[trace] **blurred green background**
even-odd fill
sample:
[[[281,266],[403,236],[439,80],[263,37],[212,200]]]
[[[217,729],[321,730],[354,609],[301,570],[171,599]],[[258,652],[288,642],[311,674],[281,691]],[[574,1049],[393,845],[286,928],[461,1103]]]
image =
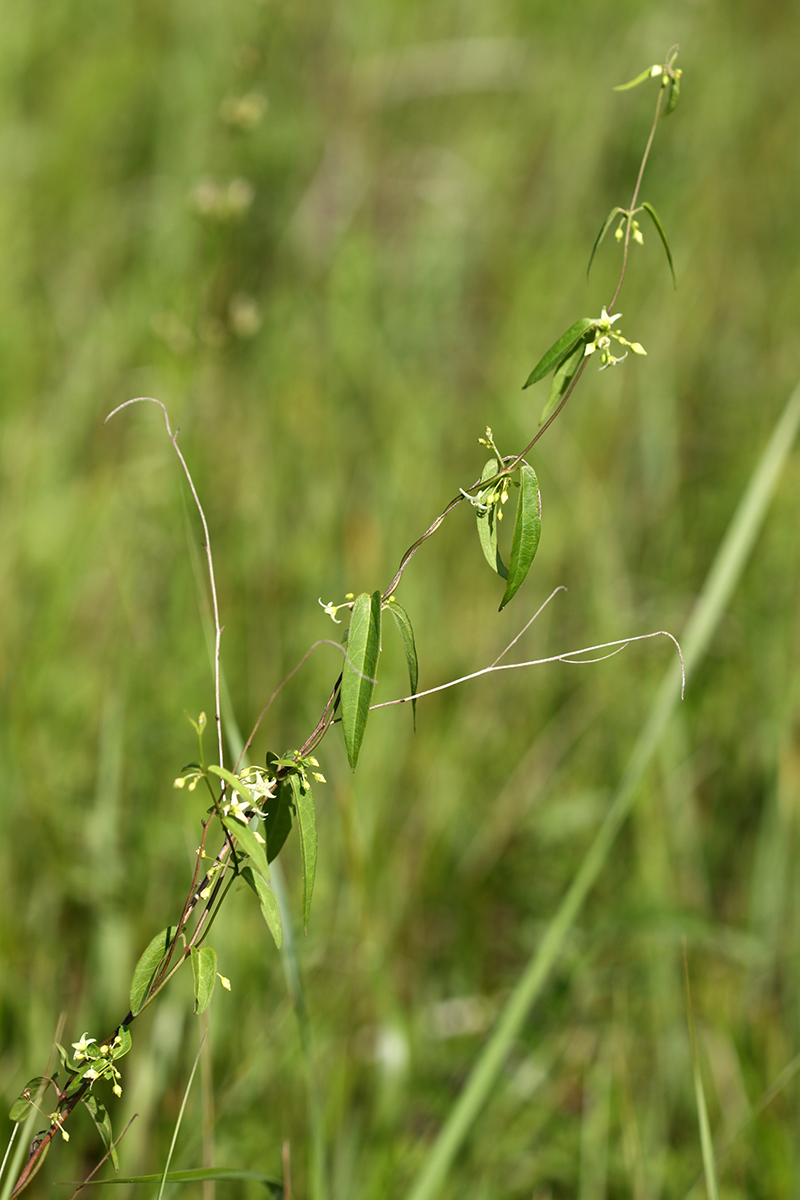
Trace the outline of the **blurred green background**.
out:
[[[0,1091],[7,1107],[28,1078],[43,1070],[59,1012],[66,1013],[65,1041],[108,1033],[126,1012],[129,975],[142,948],[179,910],[191,873],[203,802],[170,784],[196,749],[184,712],[214,711],[197,578],[201,534],[157,408],[141,404],[102,426],[107,411],[134,395],[165,402],[207,510],[219,584],[224,666],[237,719],[246,733],[271,692],[315,638],[337,636],[316,602],[386,586],[404,549],[480,470],[485,425],[508,454],[533,436],[546,389],[520,390],[539,355],[580,315],[596,315],[613,291],[619,252],[610,238],[586,283],[587,253],[608,209],[628,202],[651,117],[655,89],[611,91],[680,42],[684,98],[659,131],[641,195],[657,207],[671,238],[679,290],[648,227],[620,299],[623,331],[649,351],[614,372],[587,371],[571,404],[531,455],[544,491],[541,550],[523,591],[498,617],[502,586],[486,567],[465,505],[418,554],[397,593],[415,624],[423,688],[488,665],[558,583],[567,586],[520,643],[525,659],[664,627],[679,633],[741,492],[800,369],[798,7],[790,3],[500,0],[336,0],[292,5],[272,0],[29,0],[0,14],[0,246],[0,614],[0,880]],[[306,1061],[279,958],[248,891],[234,893],[212,939],[232,986],[210,1008],[216,1162],[280,1174],[282,1142],[290,1141],[296,1198],[401,1197],[465,1079],[469,1066],[583,857],[673,651],[656,640],[594,667],[556,665],[484,679],[418,703],[416,736],[405,707],[373,714],[357,774],[350,773],[338,729],[321,745],[320,860],[311,929],[297,944],[315,1050]],[[637,806],[442,1195],[462,1198],[685,1197],[702,1170],[680,963],[686,937],[703,1067],[725,1197],[799,1197],[800,960],[798,603],[800,482],[794,457],[730,610],[647,779]],[[161,1168],[200,1036],[185,979],[137,1022],[114,1125],[140,1113],[121,1150],[126,1173]],[[280,695],[254,744],[255,759],[299,745],[315,723],[341,660],[323,646]],[[100,1157],[88,1118],[78,1114],[27,1194],[44,1197]],[[202,1165],[201,1087],[195,1083],[173,1166]],[[319,1094],[325,1130],[326,1186],[312,1185],[307,1077]],[[406,693],[403,654],[388,629],[377,701]],[[292,912],[300,915],[296,839],[283,852]],[[264,1195],[240,1183],[217,1186],[217,1195]]]

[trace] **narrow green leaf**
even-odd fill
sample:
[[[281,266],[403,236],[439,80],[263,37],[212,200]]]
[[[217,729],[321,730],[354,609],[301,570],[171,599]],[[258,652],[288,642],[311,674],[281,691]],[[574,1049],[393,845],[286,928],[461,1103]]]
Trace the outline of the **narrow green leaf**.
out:
[[[237,839],[241,848],[249,857],[255,869],[265,880],[269,881],[269,869],[264,847],[248,824],[242,822],[235,818],[224,818],[223,823],[231,836]]]
[[[208,768],[209,773],[214,775],[222,779],[245,800],[248,804],[252,805],[253,801],[252,795],[245,784],[240,780],[231,772],[212,763]]]
[[[699,1058],[686,952],[684,947],[684,973],[687,1014],[690,1036],[693,1076],[697,1108],[702,1157],[706,1189],[709,1200],[719,1200],[719,1192],[712,1136]]]
[[[175,938],[176,927],[171,926],[159,933],[149,944],[141,956],[134,971],[130,989],[130,1004],[131,1012],[135,1017],[143,1008],[159,969]]]
[[[278,949],[281,948],[283,938],[280,908],[276,897],[268,881],[259,874],[251,871],[251,877],[248,881],[259,897],[262,914]]]
[[[106,1149],[109,1153],[115,1172],[119,1172],[119,1159],[113,1143],[113,1132],[110,1117],[104,1105],[97,1100],[93,1093],[89,1092],[83,1098],[83,1102],[90,1114]]]
[[[375,592],[371,597],[367,594],[358,595],[354,603],[346,646],[348,658],[344,666],[341,688],[341,705],[343,729],[348,758],[351,768],[355,769],[362,743],[375,681],[380,645],[380,627],[381,597],[380,592]]]
[[[385,607],[392,614],[399,630],[405,654],[409,678],[411,696],[414,697],[418,687],[418,661],[414,635],[412,626],[406,610],[392,597]],[[416,700],[412,698],[412,719],[415,727],[415,718]]]
[[[317,835],[313,797],[311,787],[306,785],[298,774],[292,774],[290,779],[297,818],[301,852],[303,883],[303,916],[304,928],[307,932],[312,895],[315,878],[317,858]]]
[[[556,369],[553,378],[548,399],[541,414],[539,425],[543,425],[559,405],[585,356],[586,339],[582,339],[570,354],[563,358]]]
[[[531,467],[523,465],[521,469],[520,490],[509,565],[509,576],[505,593],[501,602],[499,612],[505,607],[523,582],[537,550],[541,531],[540,498],[538,483],[535,473]]]
[[[264,834],[266,838],[266,848],[267,858],[270,863],[275,859],[282,848],[291,830],[292,822],[292,790],[287,778],[279,780],[274,798],[268,801],[270,806],[264,823]],[[271,761],[277,756],[267,755],[267,769],[272,769]]]
[[[488,507],[486,512],[476,512],[478,534],[482,550],[489,565],[502,579],[508,579],[508,571],[503,562],[497,547],[497,521],[498,503]],[[491,458],[485,465],[482,471],[481,478],[482,482],[498,474],[499,466],[496,458]]]
[[[41,1085],[49,1086],[51,1082],[50,1077],[38,1076],[29,1080],[25,1087],[13,1104],[9,1113],[9,1117],[12,1122],[18,1123],[24,1120],[28,1114],[32,1103]]]
[[[216,952],[210,945],[199,948],[191,946],[191,960],[195,999],[194,1012],[199,1015],[209,1006],[212,997],[217,977],[217,957]]]
[[[653,67],[649,67],[642,72],[636,77],[623,85],[618,85],[613,88],[613,91],[620,92],[634,88],[644,82],[649,78],[653,77]]]
[[[660,219],[652,205],[647,202],[643,202],[641,206],[649,215],[655,226],[664,247],[668,260],[673,280],[675,289],[677,286],[672,256],[666,234]]]
[[[538,382],[550,372],[565,355],[569,353],[593,324],[593,320],[589,318],[583,318],[574,324],[546,353],[534,368],[523,387],[523,390],[529,386]]]
[[[661,117],[666,117],[672,113],[676,107],[680,97],[680,75],[678,74],[670,81],[670,92],[667,105]]]
[[[92,1180],[93,1186],[122,1184],[159,1183],[165,1178],[167,1182],[186,1183],[208,1181],[252,1181],[261,1183],[271,1190],[276,1198],[283,1195],[283,1186],[281,1181],[258,1172],[233,1168],[217,1167],[209,1167],[174,1171],[170,1171],[164,1177],[163,1173],[143,1175],[132,1177]]]
[[[602,227],[595,240],[590,256],[589,262],[587,268],[587,279],[588,279],[592,263],[596,252],[603,240],[609,228],[618,214],[625,215],[626,210],[616,205],[608,215]]]

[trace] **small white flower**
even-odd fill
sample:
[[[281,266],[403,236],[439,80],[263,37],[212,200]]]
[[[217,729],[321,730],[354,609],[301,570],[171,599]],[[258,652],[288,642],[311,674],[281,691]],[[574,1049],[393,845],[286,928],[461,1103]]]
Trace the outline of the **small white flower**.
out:
[[[318,601],[322,607],[324,612],[336,623],[342,623],[337,617],[338,607],[331,602],[325,603],[320,597]]]
[[[74,1057],[77,1063],[89,1057],[89,1046],[97,1040],[89,1037],[85,1032],[78,1042],[71,1044],[75,1052]]]

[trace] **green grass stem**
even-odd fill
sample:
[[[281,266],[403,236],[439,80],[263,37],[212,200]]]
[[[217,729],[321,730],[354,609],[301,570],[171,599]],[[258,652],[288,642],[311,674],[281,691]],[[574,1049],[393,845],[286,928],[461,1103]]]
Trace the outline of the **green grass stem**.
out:
[[[576,917],[605,864],[618,833],[633,806],[639,786],[680,698],[680,672],[677,664],[667,672],[600,829],[529,964],[512,993],[461,1094],[426,1157],[407,1195],[407,1200],[432,1200],[438,1193],[457,1154],[482,1108],[488,1102],[515,1039],[549,978]],[[681,637],[687,680],[701,662],[726,607],[740,579],[800,425],[800,383],[791,394],[744,493],[716,555]]]

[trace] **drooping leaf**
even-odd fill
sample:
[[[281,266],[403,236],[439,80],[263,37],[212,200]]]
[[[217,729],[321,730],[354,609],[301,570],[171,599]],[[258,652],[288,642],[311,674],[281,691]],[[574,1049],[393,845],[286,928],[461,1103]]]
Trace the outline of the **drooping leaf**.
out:
[[[18,1123],[26,1119],[32,1103],[36,1099],[39,1089],[42,1085],[49,1086],[51,1082],[50,1077],[42,1076],[37,1076],[28,1081],[23,1090],[13,1104],[9,1113],[9,1117],[12,1122]]]
[[[149,944],[141,956],[134,971],[130,989],[130,1004],[131,1012],[135,1017],[143,1008],[159,969],[175,938],[176,927],[171,926],[159,933]]]
[[[677,73],[670,81],[670,91],[667,105],[662,115],[664,117],[670,115],[676,107],[680,97],[680,73]]]
[[[282,946],[282,924],[279,905],[276,897],[268,881],[259,874],[251,869],[245,868],[242,873],[246,877],[247,881],[259,897],[262,914],[278,949]]]
[[[583,318],[577,322],[547,351],[534,368],[523,387],[523,390],[541,380],[559,363],[561,359],[571,351],[593,324],[593,320],[589,318]]]
[[[265,880],[269,881],[269,869],[264,847],[248,824],[242,822],[235,818],[228,817],[223,819],[223,824],[233,838],[237,839],[242,850],[247,854],[256,870]]]
[[[210,945],[199,948],[191,946],[191,960],[195,1000],[194,1012],[199,1015],[207,1008],[212,998],[217,976],[217,957],[216,952]]]
[[[289,779],[292,790],[295,809],[297,816],[301,851],[303,886],[303,916],[304,928],[307,932],[312,895],[315,878],[317,858],[317,835],[313,797],[311,787],[305,784],[298,774],[292,774]]]
[[[613,90],[619,92],[631,89],[639,85],[648,79],[654,76],[654,69],[656,74],[660,73],[654,67],[650,67],[641,72],[637,77],[622,85],[616,85]]]
[[[541,529],[540,496],[537,478],[531,466],[523,465],[521,469],[520,490],[509,565],[509,576],[505,592],[500,605],[500,612],[505,607],[523,582],[537,550]]]
[[[354,601],[346,648],[348,657],[343,670],[341,689],[341,705],[343,729],[348,758],[351,768],[355,769],[364,734],[374,687],[380,647],[381,593],[376,591],[372,596],[361,594]]]
[[[233,773],[212,763],[208,768],[209,773],[214,775],[224,780],[228,785],[231,788],[239,794],[245,802],[252,805],[253,801],[252,795],[245,783],[236,777]]]
[[[587,268],[587,279],[588,279],[593,259],[609,228],[618,214],[626,215],[626,210],[616,205],[608,215],[602,227],[595,240],[590,256],[589,262]]]
[[[288,779],[279,779],[274,798],[268,800],[269,806],[264,824],[264,834],[266,838],[266,850],[268,862],[272,862],[281,850],[291,830],[292,822],[292,792]],[[277,760],[276,756],[267,755],[267,769],[274,770],[274,764]]]
[[[539,425],[543,425],[559,405],[565,393],[569,387],[585,355],[586,339],[581,339],[577,346],[558,364],[552,380],[549,396],[541,415]]]
[[[676,288],[677,286],[673,262],[669,245],[665,231],[658,215],[652,205],[647,202],[643,202],[641,206],[648,214],[653,222],[664,247],[672,275],[674,287]]]
[[[492,569],[503,579],[508,579],[508,571],[503,562],[497,547],[497,525],[498,503],[488,506],[485,512],[476,511],[478,535],[482,550],[487,561]],[[481,478],[482,482],[498,474],[499,466],[496,458],[491,458],[485,465],[482,471]]]
[[[88,1092],[83,1098],[83,1102],[90,1114],[106,1149],[109,1153],[115,1172],[119,1172],[119,1159],[113,1143],[113,1132],[110,1117],[104,1105],[100,1103],[92,1092]]]
[[[404,650],[409,677],[410,689],[412,700],[412,718],[415,728],[415,717],[416,701],[414,697],[418,687],[418,661],[414,635],[412,626],[406,610],[392,597],[385,607],[392,615],[399,630]]]

